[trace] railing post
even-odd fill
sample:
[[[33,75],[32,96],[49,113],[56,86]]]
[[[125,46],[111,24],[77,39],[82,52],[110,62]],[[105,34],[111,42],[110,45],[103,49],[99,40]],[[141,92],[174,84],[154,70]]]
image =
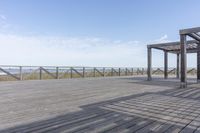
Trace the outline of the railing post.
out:
[[[56,67],[56,79],[59,79],[59,67]]]
[[[111,68],[111,76],[113,76],[113,68]]]
[[[126,77],[128,74],[128,69],[126,67]]]
[[[119,76],[121,76],[121,68],[119,68]]]
[[[39,71],[39,77],[41,81],[42,79],[42,68],[40,66]]]
[[[85,67],[83,67],[83,79],[85,76]]]
[[[70,78],[73,78],[73,70],[72,69],[74,68],[70,67]]]
[[[105,68],[103,68],[103,77],[105,77]]]
[[[132,70],[132,76],[134,72],[134,71],[133,67]]]
[[[93,71],[93,76],[96,77],[96,73],[95,69],[97,68],[94,68]]]
[[[176,75],[176,71],[177,71],[175,67],[174,69],[174,75]]]
[[[137,68],[137,75],[139,75],[139,68]]]
[[[20,80],[23,80],[23,75],[22,70],[22,66],[20,66]]]
[[[142,68],[142,75],[144,75],[144,68]]]

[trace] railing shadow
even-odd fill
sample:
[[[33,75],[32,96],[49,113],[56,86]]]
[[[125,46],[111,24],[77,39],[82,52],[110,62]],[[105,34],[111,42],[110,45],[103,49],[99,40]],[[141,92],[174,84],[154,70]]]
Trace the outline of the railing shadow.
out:
[[[148,81],[146,77],[130,77],[126,78],[120,78],[126,80],[130,81],[128,83],[140,84],[144,85],[155,86],[159,86],[163,87],[163,86],[167,87],[180,88],[180,79],[178,79],[174,77],[170,77],[167,79],[162,78],[164,77],[155,77],[151,79],[153,80],[149,81]],[[196,78],[194,78],[190,77],[189,79],[188,77],[187,84],[188,86],[192,85],[197,84],[197,82]]]

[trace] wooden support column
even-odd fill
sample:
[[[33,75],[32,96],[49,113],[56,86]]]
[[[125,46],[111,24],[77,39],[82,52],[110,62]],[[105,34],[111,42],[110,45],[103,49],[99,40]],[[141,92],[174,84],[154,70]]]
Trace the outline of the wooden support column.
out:
[[[186,39],[186,35],[185,34],[181,34],[180,36],[180,40],[181,54],[181,77],[180,81],[181,79],[181,83],[180,87],[182,88],[186,88],[187,86],[187,79],[186,81],[187,75],[187,57],[186,53],[187,55],[186,50],[186,42],[187,44]]]
[[[148,52],[148,58],[147,56],[148,60],[148,68],[147,72],[148,78],[147,80],[150,80],[148,81],[152,80],[152,49],[148,47],[147,54]]]
[[[167,79],[168,77],[168,55],[167,51],[164,51],[164,78]]]
[[[200,80],[200,44],[198,44],[197,49],[197,81],[199,84]]]
[[[177,60],[176,73],[176,78],[180,79],[179,78],[179,76],[180,70],[179,68],[180,64],[180,55],[181,54],[177,53]]]

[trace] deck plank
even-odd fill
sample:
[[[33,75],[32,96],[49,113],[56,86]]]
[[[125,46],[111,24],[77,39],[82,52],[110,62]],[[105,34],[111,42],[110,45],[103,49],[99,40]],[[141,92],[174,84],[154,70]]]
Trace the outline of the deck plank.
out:
[[[98,132],[100,133],[105,132],[111,133],[124,132],[136,132],[140,133],[153,132],[200,132],[200,85],[192,85],[185,89],[178,89],[179,82],[174,79],[153,81],[149,82],[143,77],[121,77],[119,78],[73,79],[69,80],[55,80],[33,81],[0,82],[0,132],[53,132],[78,132],[82,133],[85,132],[89,133]]]

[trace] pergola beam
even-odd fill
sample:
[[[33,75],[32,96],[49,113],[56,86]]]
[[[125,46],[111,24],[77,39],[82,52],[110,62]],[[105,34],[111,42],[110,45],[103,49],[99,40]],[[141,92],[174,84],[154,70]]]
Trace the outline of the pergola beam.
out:
[[[148,47],[160,50],[167,51],[171,53],[180,53],[180,42],[176,41],[178,42],[159,43],[160,44],[149,44]],[[193,51],[194,48],[195,50],[197,45],[196,44],[200,42],[196,40],[190,40],[188,41],[187,42],[187,47],[188,51],[186,51],[192,53]]]
[[[198,41],[200,41],[200,36],[198,34],[194,33],[191,33],[187,35],[194,39]]]
[[[185,34],[186,35],[187,34],[200,32],[200,27],[195,27],[197,28],[193,28],[183,29],[179,31],[180,35],[184,35]]]
[[[179,45],[181,43],[179,42],[168,42],[166,43],[151,44],[147,45],[152,48],[163,47],[170,46]]]
[[[171,46],[177,46],[178,45],[179,47],[180,43],[181,42],[177,41],[175,42],[171,42],[163,43],[151,44],[147,45],[152,48],[164,47]],[[191,44],[196,43],[198,42],[195,40],[189,40],[188,39],[187,44]]]
[[[181,53],[180,50],[181,49],[175,49],[177,50],[168,50],[167,52],[176,54],[180,53],[179,54]],[[197,53],[197,48],[192,48],[194,49],[187,49],[187,53]]]

